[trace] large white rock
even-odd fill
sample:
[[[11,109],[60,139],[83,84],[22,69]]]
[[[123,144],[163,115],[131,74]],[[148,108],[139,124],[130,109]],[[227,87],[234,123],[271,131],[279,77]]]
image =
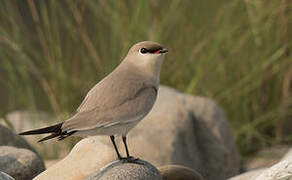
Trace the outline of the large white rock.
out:
[[[238,174],[240,167],[239,154],[237,150],[233,136],[232,129],[222,109],[213,101],[208,98],[188,95],[179,92],[173,89],[163,86],[159,87],[159,95],[154,107],[150,113],[129,133],[128,141],[129,149],[131,155],[141,158],[151,163],[157,167],[170,164],[182,165],[193,169],[199,172],[205,179],[215,180],[222,180],[233,175]],[[120,140],[119,145],[119,150],[125,154],[124,147]],[[106,136],[104,142],[111,144]]]
[[[289,149],[289,150],[282,159],[283,160],[289,160],[289,162],[292,158],[292,148]]]
[[[81,180],[93,173],[99,171],[103,167],[116,159],[116,154],[113,148],[103,143],[96,138],[98,137],[89,137],[91,138],[86,138],[77,143],[72,150],[69,155],[59,162],[52,166],[42,173],[33,180]]]
[[[247,172],[241,174],[233,177],[227,180],[253,180],[262,173],[265,169],[263,168],[261,169],[257,169],[251,170]]]
[[[229,179],[230,180],[292,180],[292,150],[291,148],[282,159],[281,161],[269,168],[256,170],[249,171],[245,173],[241,174]]]
[[[290,149],[280,162],[265,170],[258,176],[254,179],[257,180],[292,180],[292,149]]]
[[[238,173],[240,167],[239,162],[239,155],[235,145],[231,127],[222,109],[211,100],[203,97],[196,97],[184,94],[169,88],[163,86],[160,87],[157,101],[151,113],[134,128],[130,133],[128,137],[128,143],[130,154],[145,160],[157,167],[170,164],[182,165],[193,169],[200,173],[206,180],[222,180],[233,175]],[[63,160],[50,168],[39,176],[37,179],[45,180],[49,177],[55,177],[58,179],[81,179],[86,176],[97,171],[117,158],[109,137],[93,137],[88,139],[83,140],[77,144],[69,155]],[[119,147],[121,153],[125,155],[124,147],[120,140],[117,140]],[[103,143],[100,142],[96,139],[100,139]]]

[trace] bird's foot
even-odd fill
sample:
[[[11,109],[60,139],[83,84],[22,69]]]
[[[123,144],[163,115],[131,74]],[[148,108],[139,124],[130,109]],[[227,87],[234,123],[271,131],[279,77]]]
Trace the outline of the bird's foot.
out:
[[[139,158],[135,158],[131,156],[127,157],[123,157],[119,158],[121,162],[122,160],[122,163],[133,163],[143,165],[145,164],[141,161],[140,160]]]

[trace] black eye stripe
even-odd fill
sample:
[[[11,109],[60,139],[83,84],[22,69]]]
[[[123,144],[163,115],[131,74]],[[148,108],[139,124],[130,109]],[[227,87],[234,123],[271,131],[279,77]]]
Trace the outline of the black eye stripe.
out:
[[[148,50],[148,52],[153,53],[157,52],[158,51],[163,49],[160,47],[156,48],[153,48]]]
[[[141,48],[140,51],[142,54],[148,53],[152,53],[152,54],[160,50],[162,50],[162,47],[157,47],[149,49],[143,48]]]

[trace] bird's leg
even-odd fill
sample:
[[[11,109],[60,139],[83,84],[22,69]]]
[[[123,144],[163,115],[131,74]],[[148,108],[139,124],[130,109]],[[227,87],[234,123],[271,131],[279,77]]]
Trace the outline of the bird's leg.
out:
[[[130,157],[127,145],[126,140],[126,136],[122,136],[122,138],[125,148],[127,156],[127,158],[131,158]]]
[[[115,142],[115,138],[112,134],[112,136],[110,136],[110,138],[114,146],[116,152],[119,160],[122,160],[123,159],[119,152]]]
[[[125,162],[132,163],[143,164],[143,163],[138,161],[139,159],[140,158],[135,158],[129,155],[128,146],[127,148],[126,138],[127,140],[126,136],[122,136],[122,138],[125,148],[127,156],[127,158],[123,161]]]

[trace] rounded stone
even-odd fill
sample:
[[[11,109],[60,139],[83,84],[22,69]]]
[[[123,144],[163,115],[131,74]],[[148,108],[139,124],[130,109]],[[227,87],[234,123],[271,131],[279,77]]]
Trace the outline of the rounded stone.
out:
[[[127,142],[131,155],[135,157],[141,157],[152,163],[154,166],[158,167],[170,164],[178,164],[186,166],[196,170],[206,179],[213,180],[224,180],[239,173],[240,166],[239,155],[233,136],[231,126],[222,109],[213,100],[203,97],[187,95],[170,88],[164,86],[160,86],[156,103],[150,113],[132,130],[129,133]],[[118,138],[116,139],[121,154],[126,155],[123,146],[123,142]],[[112,145],[107,137],[98,137],[105,143]]]
[[[5,127],[0,124],[0,146],[11,146],[19,148],[23,148],[28,149],[36,153],[38,153],[26,142],[27,141],[9,129]]]
[[[202,176],[199,173],[192,169],[184,166],[178,165],[167,165],[158,168],[162,177],[163,180],[199,180],[203,180]]]
[[[141,160],[138,160],[134,162],[136,163],[130,163],[121,161],[117,161],[113,162],[104,168],[100,171],[87,177],[86,180],[162,180],[161,176],[158,170],[151,164],[145,161]]]
[[[37,175],[46,169],[45,168],[43,161],[33,152],[27,149],[18,148],[7,146],[0,146],[0,171],[4,172],[8,174],[14,178],[18,180],[25,180],[32,179]]]
[[[10,176],[9,175],[5,173],[0,171],[0,180],[16,180]]]
[[[47,170],[38,175],[34,180],[82,180],[89,175],[96,172],[99,172],[103,167],[117,159],[116,153],[112,145],[110,146],[103,143],[97,139],[97,136],[93,136],[91,137],[85,138],[80,141],[76,144],[68,155],[63,159],[47,169]]]

